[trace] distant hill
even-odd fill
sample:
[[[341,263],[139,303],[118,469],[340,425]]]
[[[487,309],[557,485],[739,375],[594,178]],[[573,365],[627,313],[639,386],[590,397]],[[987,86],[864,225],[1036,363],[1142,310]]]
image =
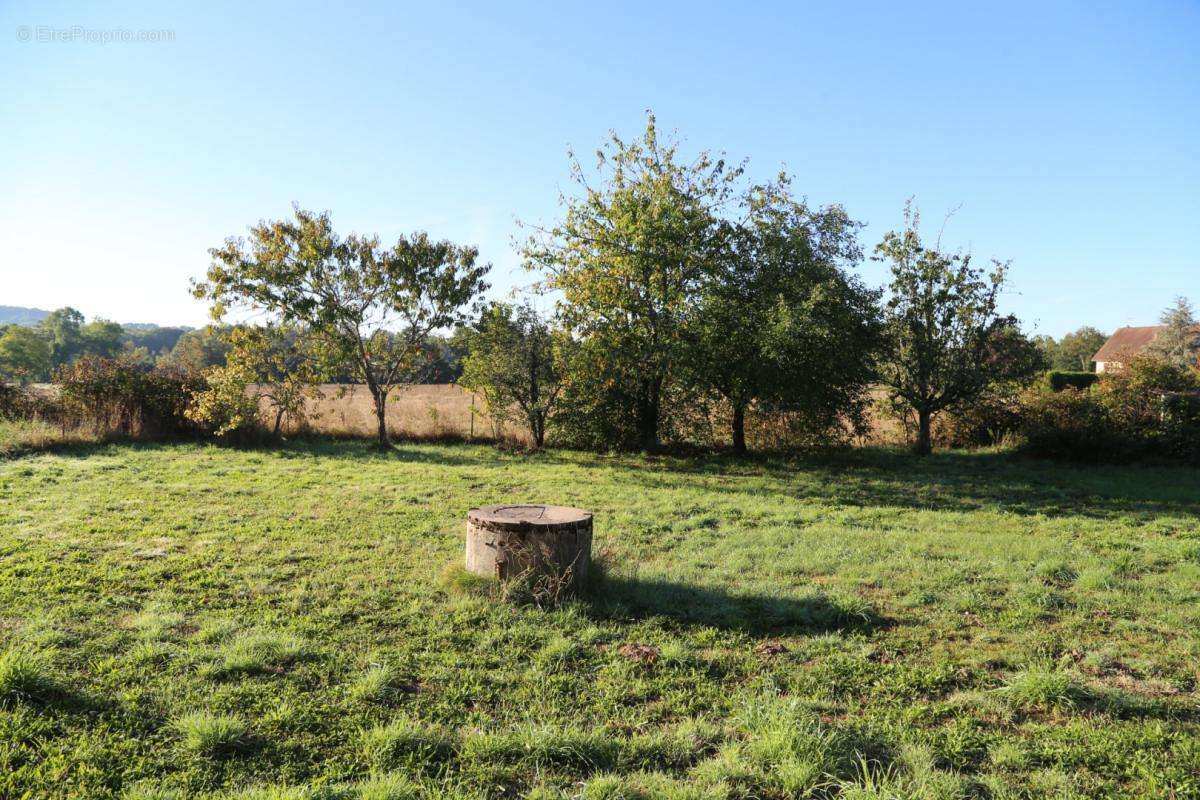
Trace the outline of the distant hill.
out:
[[[33,325],[48,316],[50,312],[42,309],[14,306],[0,305],[0,324],[14,323],[22,325]]]

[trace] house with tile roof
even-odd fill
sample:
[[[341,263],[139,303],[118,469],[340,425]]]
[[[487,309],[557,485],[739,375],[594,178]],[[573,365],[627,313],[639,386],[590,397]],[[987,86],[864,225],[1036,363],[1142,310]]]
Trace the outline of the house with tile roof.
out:
[[[1165,325],[1153,325],[1151,326],[1128,326],[1117,329],[1101,348],[1092,357],[1097,373],[1118,370],[1133,357],[1145,351],[1166,327]],[[1200,328],[1196,331],[1200,335]]]
[[[1101,373],[1120,369],[1124,363],[1145,350],[1166,326],[1160,325],[1150,326],[1128,326],[1117,329],[1101,348],[1091,358],[1096,363],[1095,372]]]

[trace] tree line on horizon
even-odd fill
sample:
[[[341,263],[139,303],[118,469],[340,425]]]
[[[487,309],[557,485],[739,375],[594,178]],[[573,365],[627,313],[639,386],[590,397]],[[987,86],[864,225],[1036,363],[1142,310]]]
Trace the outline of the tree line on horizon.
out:
[[[913,424],[916,452],[931,452],[934,418],[990,402],[1002,406],[1047,368],[1086,370],[1105,337],[1093,328],[1082,328],[1060,339],[1027,336],[1018,319],[1000,309],[1009,264],[995,259],[982,268],[971,253],[948,251],[923,241],[918,210],[908,203],[900,229],[889,232],[866,254],[859,241],[861,225],[839,205],[811,206],[784,172],[765,182],[751,182],[744,167],[707,152],[685,159],[674,141],[661,137],[652,113],[641,136],[631,141],[612,134],[589,169],[571,154],[572,192],[563,194],[561,217],[549,225],[528,224],[518,251],[539,292],[555,300],[553,313],[538,313],[528,298],[485,303],[489,266],[474,248],[413,233],[385,246],[377,236],[337,233],[328,214],[295,208],[292,218],[262,222],[210,251],[212,265],[192,293],[210,304],[215,326],[206,329],[224,353],[201,366],[207,384],[187,409],[193,421],[226,436],[255,424],[261,399],[276,409],[275,432],[319,380],[364,383],[373,398],[379,445],[388,446],[387,403],[399,386],[425,382],[437,370],[481,395],[496,419],[519,418],[539,448],[550,430],[560,443],[591,448],[651,449],[687,439],[689,426],[719,410],[734,451],[746,451],[746,415],[767,412],[785,421],[803,442],[845,442],[864,430],[874,387],[885,389],[885,407]],[[884,287],[868,287],[854,272],[866,256],[889,266],[890,279]],[[223,325],[232,309],[255,315],[264,325]]]
[[[87,322],[82,313],[68,305],[26,322],[0,323],[0,380],[22,383],[52,382],[57,372],[83,358],[123,359],[145,367],[161,366],[199,372],[225,364],[236,325],[220,323],[196,328],[188,326],[163,326],[143,323],[124,325],[99,317]],[[431,383],[450,383],[459,375],[461,355],[452,336],[434,336],[431,340],[432,361],[424,376]],[[351,377],[332,371],[321,376],[329,382],[347,382]]]

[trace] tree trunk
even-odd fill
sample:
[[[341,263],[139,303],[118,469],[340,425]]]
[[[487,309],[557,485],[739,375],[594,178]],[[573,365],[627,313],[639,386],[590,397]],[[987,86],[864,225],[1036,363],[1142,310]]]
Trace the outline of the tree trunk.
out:
[[[544,447],[545,431],[545,420],[544,416],[539,415],[536,420],[536,424],[533,431],[534,444],[536,449],[540,450]]]
[[[746,454],[745,431],[745,405],[735,403],[733,407],[732,426],[732,442],[734,452],[738,454]]]
[[[658,412],[659,398],[649,385],[643,385],[643,395],[638,404],[638,415],[637,426],[639,447],[646,452],[652,452],[658,449],[659,444],[658,431]]]
[[[390,442],[386,422],[386,394],[380,390],[376,389],[373,393],[375,409],[378,427],[377,434],[377,446],[381,449],[390,449]]]
[[[918,409],[918,436],[915,448],[916,455],[927,455],[932,452],[931,429],[931,412],[927,409]]]
[[[281,429],[282,420],[284,416],[284,410],[281,408],[277,410],[274,424],[273,433],[273,438],[279,438]]]

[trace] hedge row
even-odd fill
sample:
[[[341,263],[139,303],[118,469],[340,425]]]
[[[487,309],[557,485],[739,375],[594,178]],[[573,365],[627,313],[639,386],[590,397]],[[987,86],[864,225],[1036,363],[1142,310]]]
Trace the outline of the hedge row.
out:
[[[1060,392],[1067,388],[1082,390],[1089,388],[1099,379],[1099,375],[1093,372],[1071,371],[1052,371],[1046,374],[1050,388],[1055,392]]]

